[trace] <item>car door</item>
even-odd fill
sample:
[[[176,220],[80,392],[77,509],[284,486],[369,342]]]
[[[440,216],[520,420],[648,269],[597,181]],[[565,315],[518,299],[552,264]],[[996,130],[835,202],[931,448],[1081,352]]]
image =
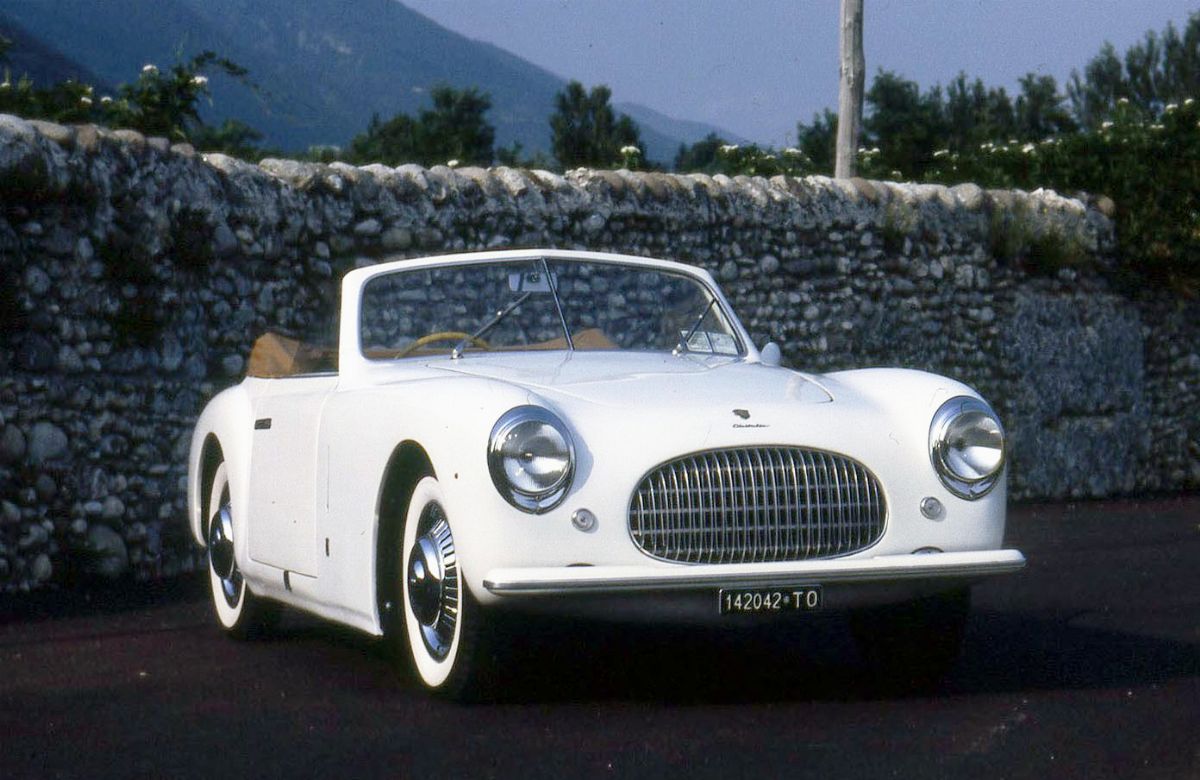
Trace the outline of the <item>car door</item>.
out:
[[[269,380],[267,388],[253,401],[254,433],[251,457],[249,555],[255,561],[299,574],[317,577],[316,499],[321,489],[318,485],[318,441],[322,412],[337,378],[321,376]]]

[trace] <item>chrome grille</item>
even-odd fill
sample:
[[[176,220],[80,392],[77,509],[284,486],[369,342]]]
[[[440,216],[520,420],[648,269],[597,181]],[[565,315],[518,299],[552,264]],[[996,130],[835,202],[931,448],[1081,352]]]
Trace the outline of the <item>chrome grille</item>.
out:
[[[873,545],[883,534],[887,508],[877,479],[866,467],[847,457],[818,450],[782,447],[759,447],[708,451],[673,460],[654,469],[642,481],[630,501],[629,526],[633,540],[646,554],[665,560],[693,563],[736,563],[809,560],[850,554]]]

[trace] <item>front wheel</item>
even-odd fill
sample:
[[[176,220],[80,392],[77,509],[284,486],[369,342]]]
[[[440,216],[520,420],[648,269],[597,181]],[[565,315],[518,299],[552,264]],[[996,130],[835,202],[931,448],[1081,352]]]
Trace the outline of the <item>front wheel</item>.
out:
[[[211,513],[208,525],[208,537],[207,541],[211,592],[214,610],[220,624],[229,635],[241,639],[265,633],[279,620],[279,605],[262,599],[250,591],[237,564],[234,549],[234,519],[226,465],[221,463],[214,474],[210,487],[208,507]]]
[[[936,682],[952,668],[960,653],[970,608],[970,588],[963,588],[901,604],[859,610],[851,614],[850,625],[860,654],[882,684],[901,688],[923,687]]]
[[[401,548],[400,588],[406,646],[420,680],[428,688],[452,698],[465,699],[475,698],[483,692],[486,676],[485,661],[486,617],[467,589],[457,557],[453,531],[440,484],[434,477],[424,477],[415,487],[408,505]]]

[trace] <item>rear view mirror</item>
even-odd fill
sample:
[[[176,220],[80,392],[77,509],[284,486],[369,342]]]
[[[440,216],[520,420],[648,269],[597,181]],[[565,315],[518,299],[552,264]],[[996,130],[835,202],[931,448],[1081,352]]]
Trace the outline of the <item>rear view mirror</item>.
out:
[[[761,348],[760,353],[761,363],[768,366],[776,367],[780,365],[782,356],[780,347],[774,342],[769,342]]]

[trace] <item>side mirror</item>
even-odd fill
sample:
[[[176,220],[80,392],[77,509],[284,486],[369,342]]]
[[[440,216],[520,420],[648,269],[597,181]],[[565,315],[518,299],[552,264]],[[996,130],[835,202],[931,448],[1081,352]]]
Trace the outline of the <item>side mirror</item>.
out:
[[[780,366],[782,356],[780,347],[774,342],[769,342],[760,349],[761,364],[768,366],[775,367]]]

